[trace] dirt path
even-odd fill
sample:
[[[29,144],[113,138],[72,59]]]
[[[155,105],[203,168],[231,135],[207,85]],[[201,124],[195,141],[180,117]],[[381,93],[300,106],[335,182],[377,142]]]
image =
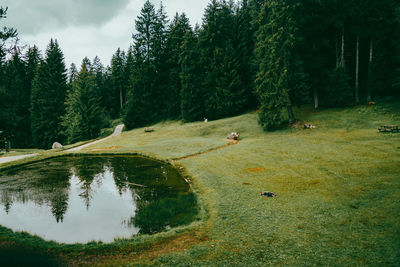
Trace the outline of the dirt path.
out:
[[[34,154],[22,155],[16,156],[0,157],[0,164],[6,163],[22,159],[36,156],[37,155],[39,154],[35,153]]]
[[[227,147],[238,144],[241,141],[234,141],[232,142],[222,146],[211,149],[206,151],[193,154],[185,156],[178,158],[173,158],[172,160],[174,161],[178,161],[194,157],[204,154],[210,153]]]
[[[102,142],[116,136],[120,135],[125,125],[123,124],[121,124],[116,127],[112,135],[109,136],[93,142],[88,143],[84,145],[80,146],[67,150],[64,151],[68,152],[76,152],[81,150],[92,145]]]
[[[66,152],[76,152],[91,145],[102,142],[116,136],[120,135],[124,127],[124,124],[121,124],[116,127],[112,135],[109,136],[99,140],[85,144],[85,145],[80,146],[67,150],[64,151]],[[18,156],[0,157],[0,164],[6,163],[19,160],[26,158],[34,157],[35,156],[39,154],[35,153],[34,154],[22,155]]]

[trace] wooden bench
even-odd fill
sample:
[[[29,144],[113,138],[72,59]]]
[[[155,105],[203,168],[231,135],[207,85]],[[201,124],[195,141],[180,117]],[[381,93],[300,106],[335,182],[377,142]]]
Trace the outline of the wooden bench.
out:
[[[398,126],[381,126],[378,128],[379,132],[388,133],[399,133],[400,131],[400,127]]]

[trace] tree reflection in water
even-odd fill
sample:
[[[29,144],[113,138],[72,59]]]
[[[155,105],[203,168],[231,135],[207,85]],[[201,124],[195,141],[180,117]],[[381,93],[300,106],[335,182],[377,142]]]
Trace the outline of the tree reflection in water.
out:
[[[197,204],[195,196],[190,192],[188,184],[182,178],[175,168],[169,165],[142,157],[136,156],[81,156],[77,157],[64,157],[51,159],[8,170],[0,174],[0,202],[7,214],[13,209],[13,203],[24,203],[33,202],[38,206],[50,207],[51,212],[57,223],[63,223],[69,204],[72,191],[77,192],[87,211],[91,209],[91,202],[105,182],[105,177],[111,175],[113,179],[113,185],[106,190],[114,190],[121,196],[127,193],[132,196],[132,212],[133,216],[125,221],[125,227],[134,227],[139,228],[139,233],[150,234],[193,221],[197,214]]]

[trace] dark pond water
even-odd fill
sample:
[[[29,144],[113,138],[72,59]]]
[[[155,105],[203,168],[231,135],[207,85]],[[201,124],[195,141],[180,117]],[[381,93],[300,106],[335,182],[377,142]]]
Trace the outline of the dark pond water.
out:
[[[197,204],[193,193],[189,193],[189,186],[173,167],[156,161],[137,156],[81,156],[56,158],[4,171],[0,175],[0,225],[7,227],[15,231],[25,231],[39,236],[47,240],[52,240],[63,243],[86,243],[92,241],[112,242],[116,238],[124,238],[139,234],[150,234],[166,230],[173,227],[191,222],[197,214]]]

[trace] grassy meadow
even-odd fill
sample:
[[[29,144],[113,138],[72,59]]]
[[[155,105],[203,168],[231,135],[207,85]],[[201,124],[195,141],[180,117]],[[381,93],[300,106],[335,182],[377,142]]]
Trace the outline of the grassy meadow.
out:
[[[297,126],[273,132],[264,132],[258,124],[257,112],[216,121],[183,124],[179,122],[165,122],[154,125],[155,132],[145,133],[142,128],[124,132],[119,136],[83,149],[82,153],[140,153],[166,160],[183,167],[202,206],[202,211],[197,221],[190,225],[151,236],[138,236],[128,240],[117,240],[114,244],[60,245],[21,233],[14,233],[4,228],[0,228],[0,248],[12,247],[28,249],[60,258],[69,264],[148,266],[259,266],[272,265],[295,266],[399,266],[400,262],[400,134],[388,134],[378,133],[377,128],[381,125],[400,125],[400,100],[389,99],[379,101],[373,106],[359,106],[347,109],[332,109],[317,111],[307,107],[295,111],[300,122]],[[233,145],[224,138],[232,131],[240,132],[241,141]],[[259,195],[264,191],[271,191],[279,195],[271,199]],[[305,123],[316,125],[317,129],[305,130],[300,127]]]

